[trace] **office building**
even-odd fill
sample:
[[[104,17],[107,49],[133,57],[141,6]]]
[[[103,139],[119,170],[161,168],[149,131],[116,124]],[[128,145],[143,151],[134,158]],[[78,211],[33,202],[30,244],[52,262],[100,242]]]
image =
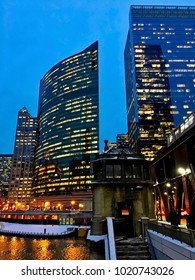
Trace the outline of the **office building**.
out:
[[[127,114],[129,141],[132,150],[141,152],[146,159],[150,160],[154,159],[158,151],[162,147],[166,146],[166,138],[173,128],[178,126],[195,108],[195,94],[194,90],[195,84],[195,7],[167,6],[131,6],[129,18],[129,30],[124,54],[125,58],[125,72],[126,92]]]
[[[27,108],[23,107],[18,113],[17,125],[16,132],[14,148],[12,163],[11,173],[8,197],[9,197],[9,206],[13,209],[18,209],[20,210],[29,208],[31,198],[32,180],[34,160],[34,156],[36,143],[37,123],[37,119],[31,116]]]
[[[128,133],[124,134],[117,134],[116,138],[116,142],[109,142],[108,140],[104,140],[104,152],[106,151],[114,148],[129,149],[129,144]]]
[[[12,162],[12,154],[0,154],[0,201],[8,198],[8,192],[10,177]]]
[[[116,136],[117,142],[117,147],[119,148],[123,148],[123,149],[127,148],[128,150],[129,146],[129,140],[128,133],[124,134],[117,134],[117,138]]]
[[[91,189],[91,181],[92,175],[90,165],[91,160],[93,160],[99,152],[99,96],[98,73],[98,43],[97,41],[82,51],[61,61],[51,68],[40,81],[40,86],[38,110],[39,129],[38,138],[38,144],[36,152],[33,192],[36,197],[45,196],[49,198],[56,195],[70,195],[75,191],[85,191]]]

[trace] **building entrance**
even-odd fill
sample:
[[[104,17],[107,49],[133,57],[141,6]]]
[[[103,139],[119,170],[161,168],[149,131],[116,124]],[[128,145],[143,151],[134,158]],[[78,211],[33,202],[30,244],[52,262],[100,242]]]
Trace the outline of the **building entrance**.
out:
[[[125,200],[127,201],[119,202],[118,205],[118,215],[119,219],[123,222],[123,227],[124,235],[127,237],[134,237],[133,217],[133,204],[131,200]]]

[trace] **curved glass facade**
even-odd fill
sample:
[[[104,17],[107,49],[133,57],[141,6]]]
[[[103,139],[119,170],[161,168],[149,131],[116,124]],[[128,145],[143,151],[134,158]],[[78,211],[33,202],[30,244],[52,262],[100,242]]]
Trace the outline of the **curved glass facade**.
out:
[[[38,143],[35,160],[34,184],[33,191],[35,196],[55,194],[62,194],[78,190],[86,190],[91,188],[91,178],[90,163],[99,152],[99,96],[98,73],[98,43],[97,41],[81,52],[66,59],[60,62],[50,69],[40,81],[39,106],[38,118],[39,122],[38,137]]]
[[[173,127],[177,127],[195,108],[195,95],[194,91],[195,83],[195,7],[169,6],[131,6],[130,13],[130,24],[125,51],[125,64],[128,122],[129,139],[131,140],[130,146],[135,149],[139,137],[139,146],[144,157],[150,160],[154,158],[157,152],[161,147],[166,145],[166,138]]]

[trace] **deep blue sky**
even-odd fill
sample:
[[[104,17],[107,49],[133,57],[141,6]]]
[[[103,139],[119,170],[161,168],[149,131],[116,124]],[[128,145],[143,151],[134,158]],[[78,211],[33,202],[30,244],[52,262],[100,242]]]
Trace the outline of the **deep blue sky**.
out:
[[[115,141],[117,133],[127,133],[126,108],[125,88],[124,77],[124,63],[123,54],[128,28],[128,17],[130,5],[149,5],[153,4],[164,5],[187,5],[186,0],[160,0],[156,1],[148,0],[0,0],[0,37],[1,39],[0,50],[0,153],[13,153],[17,118],[18,111],[24,106],[28,108],[30,113],[34,118],[37,114],[38,95],[39,87],[39,81],[52,66],[64,59],[81,51],[96,40],[99,40],[99,63],[100,85],[100,147],[102,150],[104,139],[108,139],[110,142]]]

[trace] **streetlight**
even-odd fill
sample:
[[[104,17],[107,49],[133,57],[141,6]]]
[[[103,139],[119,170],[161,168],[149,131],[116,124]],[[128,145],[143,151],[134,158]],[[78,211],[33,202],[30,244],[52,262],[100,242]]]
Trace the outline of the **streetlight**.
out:
[[[73,210],[74,209],[75,201],[71,201],[71,209]]]
[[[83,209],[84,205],[83,203],[79,203],[79,208],[80,210]]]
[[[178,202],[178,213],[180,218],[181,216],[181,214],[183,214],[184,208],[185,206],[185,209],[188,213],[190,209],[189,200],[189,196],[187,182],[188,175],[191,173],[191,169],[190,168],[186,168],[180,167],[178,169],[178,173],[181,175],[179,176],[178,177],[179,186],[178,184],[179,191],[177,192],[180,192]],[[179,178],[180,177],[180,180]]]
[[[180,173],[182,176],[190,174],[191,172],[190,168],[183,169],[185,168],[182,167],[178,168],[179,175]]]
[[[49,202],[47,200],[45,203],[45,210],[47,210],[48,205],[49,207]]]

